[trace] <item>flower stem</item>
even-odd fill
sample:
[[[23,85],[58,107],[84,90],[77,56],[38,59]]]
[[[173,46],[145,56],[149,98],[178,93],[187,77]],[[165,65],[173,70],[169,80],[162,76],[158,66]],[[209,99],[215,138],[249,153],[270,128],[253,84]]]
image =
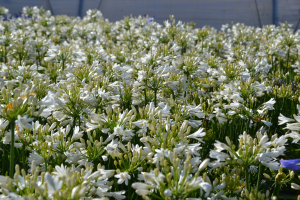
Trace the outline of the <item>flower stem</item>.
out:
[[[249,178],[249,173],[247,168],[245,168],[245,174],[246,184],[246,188],[249,192],[250,191],[250,187]]]
[[[276,196],[278,200],[278,198],[280,189],[280,184],[277,182],[276,181],[274,190],[272,196],[272,197]]]
[[[14,134],[15,122],[13,121],[11,121],[11,139],[10,154],[10,168],[9,172],[10,178],[13,178],[14,174],[14,166],[15,168],[14,163]]]
[[[264,167],[261,163],[259,166],[259,170],[257,182],[256,188],[257,186],[257,191],[259,191],[260,183],[261,183],[261,179],[264,168]]]
[[[27,171],[26,167],[27,169],[26,164],[26,155],[25,146],[23,143],[22,148],[22,158],[23,170],[24,168],[26,172]]]
[[[48,169],[47,160],[48,159],[45,159],[45,171],[46,173]]]
[[[145,101],[145,105],[147,105],[147,98],[146,89],[144,89],[144,95]]]
[[[154,98],[154,102],[156,108],[157,106],[157,90],[154,90],[155,95]]]

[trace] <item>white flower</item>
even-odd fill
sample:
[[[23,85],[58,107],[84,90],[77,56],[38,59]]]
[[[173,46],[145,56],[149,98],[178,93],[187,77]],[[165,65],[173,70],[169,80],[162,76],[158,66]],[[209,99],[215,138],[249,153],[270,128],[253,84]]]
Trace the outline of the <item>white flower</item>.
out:
[[[202,138],[200,137],[203,137],[207,134],[205,132],[201,132],[205,129],[204,128],[200,128],[199,130],[194,133],[187,136],[185,137],[190,138],[192,138],[198,140],[199,142],[203,142]]]
[[[28,160],[29,165],[30,164],[34,161],[35,165],[39,165],[44,163],[44,158],[35,152],[31,153],[30,153]]]
[[[2,140],[3,144],[7,144],[11,143],[11,133],[10,132],[6,132],[4,135],[3,139]],[[15,129],[14,136],[14,141],[18,141],[19,139],[18,134],[17,136],[17,132]]]
[[[1,131],[5,130],[6,126],[7,127],[9,123],[10,122],[1,118],[0,121],[0,130],[3,130]]]
[[[100,128],[100,125],[99,124],[97,125],[87,122],[86,125],[88,129],[87,130],[87,131],[91,131],[95,129]]]
[[[264,152],[262,153],[261,153],[257,155],[258,159],[261,163],[261,164],[266,166],[273,170],[278,170],[280,167],[278,162],[273,159],[277,157],[282,154],[278,153],[279,152]]]
[[[220,152],[224,150],[231,151],[231,148],[227,145],[223,143],[219,142],[221,141],[216,141],[216,143],[214,143],[214,146],[218,149],[216,151]]]
[[[84,196],[85,194],[85,189],[86,191],[85,187],[83,187],[77,186],[73,188],[71,194],[71,199],[77,199]]]
[[[288,118],[284,116],[280,113],[280,116],[278,117],[279,121],[279,124],[277,125],[281,125],[284,124],[288,122],[293,122],[294,120],[295,119]]]
[[[216,151],[218,150],[211,150],[209,156],[212,158],[217,159],[217,161],[225,161],[226,158],[229,158],[229,155],[227,153]]]
[[[16,123],[17,126],[18,124],[19,130],[20,133],[23,129],[24,128],[30,128],[30,129],[32,128],[32,124],[29,123],[34,119],[32,118],[27,118],[27,115],[22,116],[22,118],[19,114],[18,117],[18,118],[15,123]]]
[[[257,167],[253,165],[252,164],[249,168],[249,171],[253,174],[254,174],[258,171],[258,167]]]
[[[55,166],[55,170],[57,171],[53,172],[54,175],[58,177],[67,177],[71,176],[71,169],[68,168],[62,164],[60,165],[62,166]],[[74,171],[74,168],[73,169]]]
[[[114,140],[113,140],[104,148],[107,152],[109,154],[114,153],[112,154],[119,153],[118,148],[118,139]],[[111,135],[113,135],[112,133]]]
[[[108,157],[104,155],[102,157],[103,161],[107,161],[108,159]]]
[[[205,192],[210,192],[212,189],[212,185],[206,182],[202,182],[201,181],[200,186]]]
[[[131,177],[128,173],[129,172],[121,172],[121,173],[114,176],[115,177],[119,179],[118,182],[118,184],[122,184],[124,181],[126,186],[127,184],[128,186],[128,181],[129,179],[130,181]]]
[[[75,126],[74,132],[72,137],[71,140],[72,141],[80,139],[83,135],[83,131],[80,131],[79,133],[79,126]]]
[[[58,179],[60,178],[58,177],[54,177],[54,180],[52,177],[47,171],[44,176],[46,177],[44,178],[48,187],[47,186],[47,191],[50,198],[55,191],[59,191],[61,188],[63,184],[63,181]]]
[[[262,122],[267,126],[269,127],[273,124],[271,122],[263,120],[260,121]]]
[[[269,110],[274,110],[274,109],[273,105],[277,102],[273,99],[275,98],[271,98],[268,102],[266,102],[262,104],[267,106],[266,109]]]
[[[298,132],[294,131],[290,132],[292,133],[286,134],[286,137],[294,138],[293,139],[292,143],[298,143],[298,142],[300,139],[300,134]]]
[[[118,136],[119,135],[123,135],[124,132],[123,127],[123,126],[116,125],[118,126],[114,127],[114,132],[112,133]]]

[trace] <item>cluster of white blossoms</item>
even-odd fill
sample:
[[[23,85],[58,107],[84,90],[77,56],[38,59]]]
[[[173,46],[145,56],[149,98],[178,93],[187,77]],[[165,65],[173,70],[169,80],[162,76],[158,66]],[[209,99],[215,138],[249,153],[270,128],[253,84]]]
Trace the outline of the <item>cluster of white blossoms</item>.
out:
[[[256,28],[241,24],[223,25],[220,32],[210,27],[195,29],[193,23],[176,22],[173,16],[162,24],[156,23],[152,17],[125,17],[122,21],[110,22],[97,10],[89,10],[84,18],[61,16],[51,16],[50,12],[36,7],[25,7],[20,17],[14,17],[4,8],[0,8],[0,191],[0,199],[27,200],[52,199],[71,200],[143,199],[178,200],[215,200],[219,199],[238,200],[255,200],[276,199],[291,187],[299,189],[293,171],[298,169],[297,161],[283,163],[282,160],[299,158],[300,122],[298,100],[300,92],[300,32],[293,33],[289,24],[282,24],[279,28],[272,25]]]

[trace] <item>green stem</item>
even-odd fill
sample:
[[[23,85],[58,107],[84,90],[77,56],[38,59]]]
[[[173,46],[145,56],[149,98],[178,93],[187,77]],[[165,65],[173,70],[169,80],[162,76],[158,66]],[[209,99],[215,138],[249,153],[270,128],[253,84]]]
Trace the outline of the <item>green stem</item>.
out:
[[[10,154],[10,170],[9,172],[10,178],[13,178],[14,174],[14,156],[15,158],[14,153],[14,135],[15,121],[11,121],[11,139]]]
[[[246,182],[246,188],[250,193],[250,186],[249,179],[249,175],[248,168],[245,168],[245,172]]]
[[[72,130],[72,134],[73,136],[74,132],[76,124],[77,117],[75,115],[73,118]]]
[[[277,191],[276,192],[276,196],[278,200],[279,197],[280,185],[281,184],[277,183],[278,185]]]
[[[154,90],[155,95],[154,99],[155,107],[157,107],[157,90]]]
[[[261,182],[261,178],[263,173],[264,167],[261,163],[259,166],[259,170],[257,182],[257,191],[259,191],[260,184]]]
[[[278,199],[280,187],[280,184],[277,182],[276,181],[274,190],[272,196],[272,197],[276,196],[277,198]]]
[[[65,68],[65,62],[66,61],[62,60],[62,68],[63,72]]]
[[[25,146],[23,143],[22,148],[22,158],[23,170],[24,168],[26,172],[27,171],[26,168],[26,164],[25,157],[26,159],[25,150]]]
[[[288,69],[289,65],[288,62],[289,64],[290,51],[290,47],[288,48],[287,57],[287,67]]]
[[[47,172],[48,165],[47,164],[47,159],[45,159],[45,172]]]
[[[4,158],[5,153],[4,155],[5,147],[3,143],[2,143],[1,147],[2,145],[2,157],[1,158],[2,160],[1,171],[3,175],[5,171],[5,166],[4,168],[5,164],[5,156]]]
[[[146,89],[144,89],[144,95],[145,101],[145,105],[147,105],[147,98]]]

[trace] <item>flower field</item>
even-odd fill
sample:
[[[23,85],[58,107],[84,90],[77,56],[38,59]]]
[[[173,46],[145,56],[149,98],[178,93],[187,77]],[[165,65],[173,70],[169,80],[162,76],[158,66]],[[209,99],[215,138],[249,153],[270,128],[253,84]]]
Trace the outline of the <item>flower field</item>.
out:
[[[171,17],[162,24],[149,17],[125,17],[122,21],[110,22],[97,10],[89,10],[83,19],[64,16],[51,16],[50,12],[36,7],[24,7],[21,16],[13,17],[3,6],[0,10],[0,91],[0,199],[27,200],[91,200],[123,199],[168,200],[253,200],[300,199],[300,172],[300,31],[294,33],[290,25],[286,23],[279,26],[269,25],[262,28],[251,27],[240,24],[223,25],[220,31],[210,27],[195,29],[193,23],[186,24]]]

